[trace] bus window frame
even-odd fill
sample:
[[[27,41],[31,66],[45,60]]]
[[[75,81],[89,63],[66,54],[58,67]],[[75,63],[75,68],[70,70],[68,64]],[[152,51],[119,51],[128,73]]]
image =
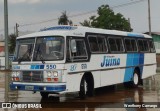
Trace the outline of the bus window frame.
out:
[[[150,49],[150,53],[156,53],[156,51],[153,39],[148,39],[149,48]],[[153,42],[152,43],[154,50],[155,51],[151,51],[150,43],[149,42]]]
[[[87,41],[89,46],[89,50],[91,54],[105,54],[109,52],[109,50],[107,49],[109,49],[107,44],[106,37],[105,35],[99,35],[101,34],[93,35],[89,34],[88,36],[87,34]],[[98,51],[97,52],[93,52],[91,49],[90,42],[89,41],[89,37],[95,37],[98,45]],[[106,50],[105,52],[100,52],[99,48],[100,50],[98,40],[97,38],[104,38],[105,42]]]
[[[67,51],[67,48],[69,48],[68,52],[69,51],[69,60],[67,60],[67,62],[82,62],[82,61],[88,61],[88,58],[89,58],[89,54],[88,55],[87,44],[86,44],[86,41],[85,38],[82,37],[69,37],[68,39],[65,40],[69,43],[66,43],[66,45],[67,47],[66,47],[66,51]],[[85,52],[86,52],[86,56],[83,57],[86,57],[86,59],[74,59],[74,58],[72,58],[72,54],[71,54],[72,52],[71,52],[70,42],[71,42],[71,40],[73,40],[74,39],[76,41],[78,40],[78,41],[83,41],[85,46]],[[67,52],[66,52],[66,55],[67,55]],[[68,46],[67,46],[68,45]]]
[[[127,52],[125,50],[124,42],[123,38],[125,37],[114,35],[108,35],[107,39],[106,37],[107,41],[108,47],[111,54],[116,54],[123,53]],[[123,48],[123,51],[111,51],[110,44],[109,45],[109,40],[110,38],[114,39],[118,39],[116,38],[121,39]],[[114,36],[114,37],[113,38],[113,36]]]
[[[140,38],[137,39],[138,52],[143,53],[151,53],[150,48],[148,43],[148,39]],[[148,45],[148,49],[150,50],[146,51],[140,51],[139,46],[138,40],[139,42],[139,40],[142,40],[142,43],[144,39],[145,40],[146,40]],[[143,44],[143,45],[144,45],[145,44]]]
[[[132,37],[133,38],[125,37],[124,40],[124,44],[126,52],[127,53],[138,53],[138,45],[137,42],[136,38]],[[125,41],[127,39],[131,40],[129,41],[134,40],[136,44],[136,48],[137,50],[135,51],[127,51]]]
[[[59,37],[63,38],[64,42],[64,46],[63,49],[64,47],[63,54],[64,52],[63,57],[62,59],[54,60],[44,60],[48,62],[49,61],[63,61],[65,58],[65,45],[66,41],[65,43],[65,37],[63,36],[51,35],[49,36],[36,36],[35,39],[35,46],[37,43],[37,39],[47,37],[55,37],[53,36],[58,37]],[[34,58],[33,56],[32,61],[34,62],[41,61],[39,60],[33,60]],[[34,57],[34,53],[33,51],[33,55]],[[35,49],[34,50],[35,52]]]

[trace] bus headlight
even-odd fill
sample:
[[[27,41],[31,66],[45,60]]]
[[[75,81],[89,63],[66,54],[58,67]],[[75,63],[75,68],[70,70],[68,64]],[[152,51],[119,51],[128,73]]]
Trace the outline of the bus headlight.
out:
[[[47,77],[58,77],[58,72],[56,71],[48,71],[47,73]]]
[[[60,70],[56,70],[58,71],[45,71],[44,74],[44,81],[47,82],[61,82],[62,78],[61,80],[62,76],[62,71]]]
[[[53,74],[54,77],[58,77],[58,72],[56,71],[54,71]]]
[[[47,72],[47,77],[51,77],[52,75],[52,73],[51,72]]]
[[[20,71],[19,71],[12,72],[12,76],[11,74],[12,78],[12,81],[20,81],[20,78],[21,74],[20,76],[21,72]]]
[[[19,77],[20,75],[20,71],[17,71],[16,73],[16,77]]]
[[[12,72],[12,77],[19,77],[20,76],[20,72],[18,71],[16,72]]]
[[[16,77],[16,72],[12,72],[12,76],[11,74],[12,77]]]

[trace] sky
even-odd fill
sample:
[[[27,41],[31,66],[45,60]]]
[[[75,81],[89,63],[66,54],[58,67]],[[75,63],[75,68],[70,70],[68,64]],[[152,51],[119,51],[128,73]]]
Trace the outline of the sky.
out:
[[[72,20],[74,25],[79,25],[79,22],[83,22],[84,20],[89,18],[91,16],[96,14],[98,7],[99,7],[104,4],[108,4],[111,7],[117,6],[119,5],[137,1],[140,1],[138,0],[8,0],[8,7],[9,29],[9,33],[13,33],[15,24],[17,23],[20,25],[19,30],[20,31],[38,31],[43,28],[48,27],[54,26],[58,24],[58,19],[63,11],[67,11],[67,15],[68,15],[70,20]],[[143,33],[149,31],[148,26],[148,0],[141,0],[141,2],[134,4],[121,7],[113,8],[114,13],[121,13],[126,19],[130,18],[131,26],[132,27],[134,32],[138,32]],[[152,32],[160,32],[160,14],[158,13],[160,9],[160,0],[150,0],[151,2],[151,18]],[[4,0],[0,0],[0,34],[3,34],[4,24]],[[90,12],[91,10],[92,12],[85,15],[77,16],[73,16],[75,15],[83,13]],[[42,21],[47,21],[49,22],[39,23]],[[34,24],[34,23],[38,23],[38,24]]]

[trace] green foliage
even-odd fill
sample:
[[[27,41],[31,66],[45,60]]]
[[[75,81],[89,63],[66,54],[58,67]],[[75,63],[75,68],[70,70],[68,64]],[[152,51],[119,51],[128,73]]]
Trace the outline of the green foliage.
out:
[[[9,34],[9,53],[12,54],[14,53],[16,44],[16,35],[15,34],[11,34],[10,36]]]
[[[86,26],[98,28],[107,29],[115,30],[128,31],[132,31],[132,27],[131,29],[129,21],[125,19],[123,15],[119,13],[115,14],[112,9],[109,9],[111,8],[107,5],[102,5],[102,6],[98,8],[97,12],[98,16],[97,17],[95,16],[91,16],[89,22],[88,20],[84,20],[84,22],[79,24],[83,25],[81,26]]]
[[[84,26],[91,27],[91,22],[88,20],[84,20],[84,22],[80,22],[81,25]]]
[[[63,14],[59,17],[61,18],[58,18],[58,25],[69,25],[67,24],[72,25],[73,24],[71,20],[68,19],[67,12],[65,11],[61,13]]]

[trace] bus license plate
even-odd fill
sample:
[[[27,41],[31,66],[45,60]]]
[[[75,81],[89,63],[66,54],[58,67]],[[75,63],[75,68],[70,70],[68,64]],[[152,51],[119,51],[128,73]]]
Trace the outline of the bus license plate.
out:
[[[25,86],[25,90],[34,90],[34,86]]]

